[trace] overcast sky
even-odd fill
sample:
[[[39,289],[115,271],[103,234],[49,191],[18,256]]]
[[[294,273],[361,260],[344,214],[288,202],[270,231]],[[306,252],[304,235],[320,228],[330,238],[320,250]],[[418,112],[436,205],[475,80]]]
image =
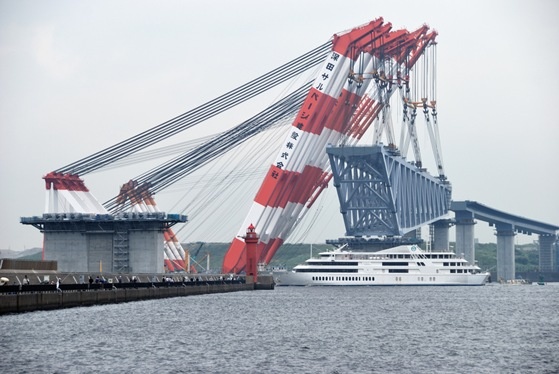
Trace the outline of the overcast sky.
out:
[[[19,224],[20,217],[43,214],[45,198],[43,175],[141,132],[224,93],[326,42],[334,34],[382,17],[396,28],[413,30],[425,23],[438,31],[438,107],[443,157],[455,200],[474,200],[503,211],[559,226],[559,125],[556,114],[559,101],[559,2],[553,0],[519,1],[321,1],[44,1],[0,0],[0,188],[1,194],[0,249],[21,249],[42,246],[42,237],[37,229]],[[85,177],[86,184],[102,203],[118,193],[119,185],[138,174],[120,175],[96,176],[94,182]],[[483,241],[495,240],[485,223],[478,223],[475,234]],[[217,132],[217,128],[197,129],[199,137]],[[343,232],[340,219],[337,223],[339,232]]]

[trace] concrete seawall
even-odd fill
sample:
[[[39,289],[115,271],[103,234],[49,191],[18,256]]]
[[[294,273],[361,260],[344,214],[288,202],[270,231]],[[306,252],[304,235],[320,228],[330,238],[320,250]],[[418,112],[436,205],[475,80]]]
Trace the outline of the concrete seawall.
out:
[[[122,284],[118,288],[113,286],[95,289],[67,290],[57,291],[55,287],[45,291],[36,291],[28,292],[23,288],[14,288],[12,293],[8,286],[0,289],[0,305],[0,314],[19,313],[41,310],[49,310],[76,307],[118,303],[142,300],[177,297],[217,293],[222,293],[263,289],[273,289],[273,283],[248,283],[186,284],[165,284],[159,283]]]

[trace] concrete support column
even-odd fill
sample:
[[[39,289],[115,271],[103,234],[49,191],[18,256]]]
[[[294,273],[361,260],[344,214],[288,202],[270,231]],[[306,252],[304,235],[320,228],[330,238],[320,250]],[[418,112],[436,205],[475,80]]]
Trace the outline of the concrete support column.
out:
[[[497,233],[497,277],[499,281],[515,280],[515,256],[514,239],[515,235],[512,224],[499,223],[496,225]]]
[[[442,250],[449,250],[449,229],[455,221],[452,220],[444,219],[434,222],[432,226],[434,229],[433,248],[431,248],[435,251]]]
[[[539,235],[539,270],[543,272],[550,272],[555,270],[555,257],[553,251],[553,244],[557,238],[555,235]]]
[[[468,211],[455,211],[456,219],[456,246],[455,253],[459,255],[463,254],[465,259],[473,265],[475,262],[475,254],[474,231],[475,222],[473,213]]]

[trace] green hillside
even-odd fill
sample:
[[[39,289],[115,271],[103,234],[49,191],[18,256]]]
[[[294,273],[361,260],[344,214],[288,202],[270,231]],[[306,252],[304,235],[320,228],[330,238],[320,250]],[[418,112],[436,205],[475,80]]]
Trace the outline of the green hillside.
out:
[[[516,246],[515,251],[515,268],[516,272],[525,272],[538,271],[539,267],[539,256],[538,251],[533,245],[529,244],[529,245]],[[495,271],[497,263],[496,247],[496,243],[485,243],[483,244],[476,244],[476,250],[475,257],[478,264],[482,270],[488,270]]]
[[[24,260],[41,261],[42,259],[42,249],[40,248],[35,248],[23,251],[22,250],[22,255],[15,256],[9,258],[16,258],[20,260]]]
[[[310,244],[284,244],[278,251],[269,265],[271,267],[285,267],[290,269],[309,258],[311,249]],[[538,271],[539,265],[539,261],[538,252],[533,245],[524,245],[522,246],[516,246],[516,272],[523,272]],[[205,243],[199,252],[195,259],[201,262],[204,267],[206,266],[206,261],[204,256],[208,253],[210,257],[210,269],[217,271],[220,270],[224,255],[228,247],[228,243]],[[489,270],[495,272],[497,263],[496,248],[496,243],[484,243],[482,244],[476,244],[476,261],[482,270]],[[323,244],[312,244],[312,250],[314,257],[321,251],[332,249],[333,245]],[[200,243],[188,243],[182,245],[191,250],[191,255],[193,255],[195,250],[199,247]],[[456,243],[450,243],[452,248]]]
[[[228,248],[229,243],[207,243],[195,242],[193,243],[182,243],[183,247],[189,250],[190,254],[193,259],[192,264],[201,272],[206,270],[208,256],[209,260],[211,272],[220,272],[224,256]],[[285,267],[290,269],[309,258],[311,250],[311,244],[284,244],[277,252],[269,266],[272,267]],[[515,253],[516,272],[537,272],[539,268],[539,259],[538,252],[533,245],[523,245],[521,246],[516,246]],[[476,260],[482,270],[489,270],[495,272],[497,263],[496,254],[496,243],[483,243],[476,245]],[[312,244],[312,252],[315,257],[321,251],[332,249],[333,245],[323,244]],[[41,260],[41,253],[39,248],[37,252],[17,258],[24,260]],[[455,244],[451,242],[451,247]]]
[[[207,254],[210,258],[210,269],[217,272],[220,271],[225,253],[229,247],[229,243],[205,243],[201,248],[199,243],[183,243],[182,246],[190,251],[192,261],[200,264],[194,264],[198,270],[207,268]],[[291,268],[304,261],[309,258],[311,249],[311,244],[284,244],[278,251],[269,265],[271,267],[284,267]],[[312,251],[315,256],[318,252],[334,248],[333,245],[321,244],[312,244]]]

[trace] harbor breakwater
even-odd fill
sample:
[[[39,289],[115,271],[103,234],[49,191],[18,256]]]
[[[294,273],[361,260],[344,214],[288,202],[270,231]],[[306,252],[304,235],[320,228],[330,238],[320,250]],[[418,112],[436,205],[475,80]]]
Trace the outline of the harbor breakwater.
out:
[[[191,296],[204,294],[259,290],[260,289],[273,289],[274,285],[271,277],[259,277],[259,283],[254,283],[250,279],[240,278],[233,280],[213,280],[182,282],[141,282],[86,284],[56,284],[22,285],[8,285],[0,286],[0,314],[19,313],[41,310],[46,310],[127,302],[152,299]]]

